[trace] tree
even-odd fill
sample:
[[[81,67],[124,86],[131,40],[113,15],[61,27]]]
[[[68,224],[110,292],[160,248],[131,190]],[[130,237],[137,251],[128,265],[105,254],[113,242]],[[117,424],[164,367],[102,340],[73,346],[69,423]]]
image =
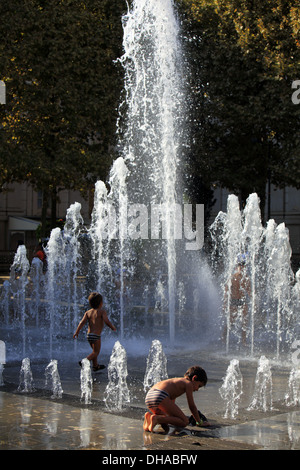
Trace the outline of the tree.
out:
[[[259,194],[263,209],[265,198],[265,188],[268,180],[278,186],[290,185],[300,188],[300,174],[299,107],[293,105],[291,87],[293,80],[300,76],[300,44],[299,40],[300,22],[300,11],[299,2],[295,0],[177,0],[187,41],[186,48],[191,64],[190,86],[191,94],[191,115],[193,170],[198,171],[207,183],[220,185],[240,194],[243,200],[253,191]]]
[[[0,133],[1,153],[1,176],[0,187],[7,181],[28,181],[36,189],[42,190],[44,195],[44,216],[50,198],[52,202],[52,218],[54,224],[57,196],[60,189],[79,189],[84,195],[99,177],[105,179],[114,157],[115,133],[117,106],[122,85],[122,71],[113,61],[121,55],[122,35],[121,16],[127,4],[122,0],[88,0],[84,1],[64,0],[16,0],[12,2],[0,2],[1,23],[0,30],[2,40],[0,46],[0,75],[7,85],[7,105],[0,110],[2,128]]]

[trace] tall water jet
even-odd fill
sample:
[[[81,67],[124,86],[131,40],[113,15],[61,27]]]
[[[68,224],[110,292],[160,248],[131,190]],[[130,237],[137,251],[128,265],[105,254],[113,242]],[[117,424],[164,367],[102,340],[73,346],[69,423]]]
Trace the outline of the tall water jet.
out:
[[[275,233],[277,225],[274,219],[270,219],[267,223],[263,238],[264,238],[264,243],[263,254],[264,260],[266,260],[264,268],[264,278],[265,282],[266,290],[263,303],[262,308],[265,313],[266,317],[266,326],[269,331],[272,330],[273,318],[272,312],[273,314],[275,307],[273,297],[273,282],[272,263],[270,263],[271,255],[272,251],[274,247],[275,239]]]
[[[98,181],[95,185],[94,204],[89,234],[92,242],[92,258],[94,261],[93,270],[94,283],[98,292],[103,292],[107,284],[107,270],[110,271],[110,265],[107,246],[108,246],[110,237],[114,236],[114,231],[115,217],[111,217],[111,214],[114,209],[108,199],[108,192],[105,183],[102,181]]]
[[[64,226],[64,247],[67,291],[66,299],[68,304],[67,309],[67,327],[70,328],[71,319],[73,319],[72,327],[75,329],[78,323],[78,316],[79,306],[78,304],[80,295],[78,291],[78,281],[77,279],[80,267],[81,256],[80,249],[80,235],[82,231],[84,222],[81,213],[81,203],[76,202],[71,205],[67,211],[66,218],[66,222]]]
[[[61,325],[63,317],[63,313],[61,292],[65,275],[65,258],[63,237],[60,228],[56,228],[51,231],[50,238],[46,248],[47,260],[47,282],[46,297],[49,326],[49,354],[50,360],[53,356],[53,341],[55,334],[55,330],[56,320],[59,316]]]
[[[128,170],[123,158],[119,157],[113,163],[110,173],[109,182],[110,191],[109,193],[104,182],[98,181],[95,187],[94,208],[92,214],[92,220],[89,232],[92,243],[95,274],[93,274],[94,280],[97,290],[103,294],[110,307],[115,303],[116,293],[116,289],[118,293],[118,302],[115,308],[119,314],[120,327],[119,328],[121,339],[123,339],[124,331],[124,318],[126,310],[125,299],[128,298],[128,289],[127,282],[132,268],[132,264],[130,258],[130,247],[128,237],[127,217],[128,215],[127,179]]]
[[[187,299],[186,300],[185,288],[184,284],[181,280],[178,284],[178,304],[179,324],[180,328],[182,325],[183,320],[182,319],[184,312]]]
[[[250,272],[249,276],[251,285],[250,304],[250,352],[253,356],[254,349],[255,321],[257,313],[258,296],[257,283],[257,279],[259,274],[260,264],[258,260],[260,245],[263,229],[261,222],[261,216],[259,204],[259,199],[256,193],[249,195],[244,212],[244,225],[242,235],[244,247],[244,253],[247,255]]]
[[[31,266],[29,273],[30,278],[32,283],[31,300],[30,307],[31,313],[31,317],[35,319],[36,327],[39,327],[39,316],[41,305],[41,299],[43,298],[44,290],[43,262],[37,257],[34,257],[32,261]]]
[[[291,256],[291,248],[289,242],[289,235],[284,223],[282,223],[275,230],[274,244],[269,259],[269,270],[271,274],[272,290],[272,297],[274,309],[276,313],[276,356],[279,357],[280,350],[280,346],[283,340],[284,330],[288,334],[289,321],[292,315],[290,302],[291,298],[291,291],[290,287],[293,279],[293,275],[290,262]],[[293,338],[289,338],[287,334],[285,338],[290,344]]]
[[[226,328],[226,353],[229,349],[230,333],[232,329],[231,314],[232,292],[232,282],[233,276],[237,263],[238,257],[243,251],[241,243],[242,224],[238,198],[233,195],[229,195],[227,203],[227,211],[226,218],[223,219],[222,235],[223,239],[222,241],[223,245],[223,254],[225,262],[224,271],[224,275],[222,285],[224,300],[224,305]]]
[[[128,170],[123,158],[119,157],[114,163],[111,170],[110,177],[111,192],[110,197],[117,212],[117,218],[116,222],[118,229],[118,237],[117,241],[119,246],[116,251],[115,264],[118,267],[117,272],[116,281],[119,292],[120,320],[120,327],[121,341],[123,340],[124,332],[125,299],[126,295],[125,274],[126,272],[127,278],[130,270],[129,261],[130,263],[130,249],[128,245],[128,230],[127,225],[128,205],[127,184],[126,179],[128,174]]]
[[[176,268],[176,256],[174,230],[174,221],[171,214],[177,202],[182,203],[178,177],[178,157],[180,127],[179,116],[182,120],[182,113],[178,112],[182,98],[182,87],[178,71],[181,58],[178,36],[179,29],[175,18],[172,0],[163,0],[159,2],[152,0],[134,0],[131,8],[123,18],[124,37],[123,41],[124,53],[120,59],[125,71],[125,96],[120,108],[120,118],[118,124],[120,131],[120,151],[129,169],[128,183],[130,202],[142,204],[147,206],[160,205],[163,213],[162,217],[165,224],[165,241],[162,251],[158,250],[156,257],[152,250],[154,243],[151,247],[151,262],[152,266],[165,260],[163,268],[167,273],[168,284],[169,330],[170,341],[174,342],[175,330]]]
[[[24,357],[26,349],[26,303],[25,299],[26,295],[26,287],[28,283],[28,274],[30,266],[27,256],[27,251],[25,245],[20,245],[17,250],[16,254],[15,254],[13,263],[10,270],[10,281],[11,291],[14,297],[14,305],[16,308],[16,312],[19,319],[21,328],[22,336],[22,352]]]

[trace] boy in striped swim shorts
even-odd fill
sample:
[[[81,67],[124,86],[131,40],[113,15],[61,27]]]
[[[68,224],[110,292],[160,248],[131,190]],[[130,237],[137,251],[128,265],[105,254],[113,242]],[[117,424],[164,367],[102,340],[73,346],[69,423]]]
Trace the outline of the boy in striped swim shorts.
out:
[[[150,411],[145,413],[143,430],[153,432],[155,426],[159,423],[163,427],[168,424],[181,428],[186,427],[189,423],[189,419],[175,403],[175,399],[185,393],[186,395],[189,408],[198,426],[209,425],[207,421],[203,422],[193,399],[193,392],[206,385],[207,381],[207,376],[205,371],[199,366],[192,366],[187,371],[183,377],[173,378],[161,381],[154,385],[148,392],[145,399],[145,403]]]
[[[102,295],[96,292],[92,292],[88,298],[91,309],[86,311],[75,332],[73,336],[75,340],[78,336],[79,332],[87,322],[88,325],[87,339],[92,349],[93,350],[91,354],[87,356],[88,360],[92,361],[93,365],[93,371],[96,372],[100,370],[105,368],[105,366],[98,364],[98,356],[100,352],[101,346],[101,334],[105,324],[114,331],[116,331],[115,327],[108,318],[107,313],[103,308],[103,300]],[[81,361],[79,361],[79,365],[81,365]]]

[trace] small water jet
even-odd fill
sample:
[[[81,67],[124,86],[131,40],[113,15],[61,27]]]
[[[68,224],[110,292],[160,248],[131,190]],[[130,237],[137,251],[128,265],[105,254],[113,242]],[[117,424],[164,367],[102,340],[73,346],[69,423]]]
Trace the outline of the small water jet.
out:
[[[19,384],[18,391],[24,393],[30,393],[35,391],[33,377],[31,369],[31,365],[30,360],[29,358],[24,358],[22,361],[21,370],[20,368]]]
[[[243,378],[240,370],[239,363],[238,359],[232,359],[226,371],[226,375],[223,379],[223,383],[219,391],[220,395],[225,402],[226,406],[224,418],[228,418],[229,417],[233,419],[237,416],[238,410],[239,402],[243,393]]]
[[[86,404],[91,404],[91,399],[93,388],[93,383],[90,362],[88,359],[84,358],[81,362],[80,382],[81,384],[81,400]]]
[[[120,411],[130,404],[130,395],[126,380],[128,375],[127,366],[127,356],[126,351],[119,341],[116,341],[111,354],[108,369],[108,383],[105,390],[104,400],[106,408],[111,411]]]
[[[268,359],[264,356],[261,356],[259,360],[255,381],[255,387],[252,399],[250,404],[248,408],[249,411],[254,410],[262,410],[265,412],[273,409],[273,403],[272,390],[273,386],[272,381],[272,375],[270,363]]]
[[[160,381],[168,378],[167,367],[167,358],[163,350],[162,343],[158,340],[153,340],[151,345],[147,359],[146,370],[143,383],[144,387],[144,391],[146,392],[156,383]]]
[[[52,391],[52,395],[51,398],[54,399],[58,398],[62,398],[63,392],[63,391],[58,370],[58,364],[57,360],[51,360],[49,364],[47,366],[45,370],[45,385],[46,387],[50,381],[50,383]]]
[[[285,396],[285,402],[287,406],[295,406],[300,405],[300,368],[298,367],[294,367],[291,371],[289,376],[288,383],[288,390]]]

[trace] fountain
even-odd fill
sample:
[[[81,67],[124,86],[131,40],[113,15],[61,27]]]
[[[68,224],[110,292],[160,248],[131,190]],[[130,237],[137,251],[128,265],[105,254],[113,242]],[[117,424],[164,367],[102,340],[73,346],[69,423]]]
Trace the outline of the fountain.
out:
[[[43,263],[38,257],[34,257],[32,261],[29,273],[29,278],[31,279],[32,283],[31,299],[30,308],[31,318],[35,318],[36,327],[39,328],[40,324],[39,314],[41,307],[41,300],[43,297],[44,282],[43,267]]]
[[[158,340],[153,340],[148,354],[147,361],[146,370],[144,378],[144,392],[148,391],[154,384],[160,381],[168,378],[167,367],[167,358],[163,350],[162,343]]]
[[[127,355],[123,346],[117,341],[114,346],[111,355],[108,367],[108,383],[105,390],[104,402],[107,409],[111,411],[120,411],[130,404],[130,393],[126,381],[128,373],[127,370]]]
[[[81,267],[80,238],[85,232],[83,225],[83,221],[80,211],[82,206],[78,203],[74,203],[67,211],[65,227],[63,231],[59,228],[53,229],[45,250],[47,258],[47,269],[45,283],[45,289],[46,309],[48,317],[49,331],[49,357],[53,358],[53,342],[56,336],[56,323],[59,318],[60,329],[62,328],[68,331],[77,327],[78,321],[79,308],[82,308],[82,298],[83,294],[78,281],[78,277]]]
[[[22,337],[22,349],[23,355],[25,355],[26,345],[26,306],[25,302],[26,292],[26,287],[28,283],[28,277],[27,277],[30,266],[27,256],[27,251],[25,245],[20,245],[17,250],[16,254],[15,254],[13,263],[10,270],[10,283],[11,291],[14,297],[14,308],[15,316],[19,319],[19,323]]]
[[[227,370],[226,375],[223,380],[223,384],[219,390],[220,395],[225,402],[226,406],[224,418],[230,417],[234,419],[238,413],[238,405],[241,397],[243,393],[243,378],[239,366],[239,361],[236,359],[232,359],[230,363]]]
[[[19,383],[18,391],[25,393],[29,393],[34,392],[35,388],[34,387],[33,377],[32,375],[30,359],[25,357],[22,361],[22,366],[21,364]]]
[[[66,347],[67,337],[72,341],[72,333],[87,305],[86,299],[91,291],[97,290],[102,293],[105,305],[123,343],[149,340],[153,334],[171,349],[181,343],[187,348],[186,336],[188,331],[191,346],[195,340],[196,348],[213,344],[223,336],[226,353],[230,354],[233,348],[254,358],[268,351],[278,358],[289,351],[299,332],[299,278],[296,284],[290,264],[291,251],[286,226],[270,221],[263,228],[257,194],[250,194],[244,210],[240,210],[238,198],[233,194],[228,197],[227,213],[220,213],[211,227],[212,255],[209,259],[201,250],[201,208],[184,203],[187,197],[179,173],[185,162],[182,141],[185,99],[183,82],[180,74],[182,59],[178,25],[171,0],[140,0],[133,2],[122,20],[124,29],[123,54],[118,61],[124,69],[124,93],[121,100],[117,125],[119,157],[113,163],[107,182],[99,181],[95,184],[94,205],[89,227],[84,225],[79,202],[67,209],[65,229],[53,228],[46,249],[48,271],[42,274],[40,260],[34,259],[30,271],[24,245],[19,248],[12,266],[10,280],[3,286],[1,294],[1,313],[4,317],[4,341],[11,344],[11,331],[21,332],[21,341],[17,338],[13,353],[18,357],[32,354],[36,344],[42,345],[49,360],[62,352],[73,356],[82,340],[71,343],[74,348]],[[232,279],[236,266],[242,259],[244,266],[243,281],[249,280],[252,290],[243,293],[242,304],[236,299],[236,313],[232,313],[233,289]]]
[[[58,398],[62,398],[63,392],[63,391],[58,370],[57,360],[52,360],[47,366],[45,370],[45,386],[47,386],[49,381],[51,382],[52,394],[51,398],[54,399]]]
[[[45,294],[47,305],[47,309],[49,325],[49,357],[53,358],[53,337],[55,334],[56,321],[58,317],[63,317],[62,312],[62,287],[64,283],[65,274],[65,264],[64,241],[60,228],[54,228],[51,233],[50,239],[47,245],[46,251],[47,259],[47,288]]]
[[[250,404],[247,410],[262,410],[265,412],[273,409],[272,386],[272,374],[269,360],[265,356],[261,356],[259,360],[255,382],[255,387],[252,399]]]
[[[80,212],[81,210],[81,204],[75,203],[68,208],[66,216],[66,222],[64,227],[65,261],[65,270],[67,278],[66,280],[67,288],[67,320],[73,319],[72,324],[74,330],[77,327],[79,318],[79,308],[81,300],[81,294],[78,290],[78,284],[77,279],[80,272],[81,264],[81,255],[79,238],[83,231],[84,222]],[[69,323],[66,327],[70,327]]]
[[[81,399],[85,404],[89,404],[91,403],[91,399],[93,387],[93,383],[90,365],[90,361],[88,359],[84,358],[81,362],[81,370],[80,374],[81,388]]]
[[[295,277],[291,268],[291,250],[288,231],[283,222],[277,226],[274,220],[269,220],[265,229],[261,223],[261,218],[258,195],[254,193],[249,196],[244,210],[240,211],[238,198],[233,195],[228,196],[227,213],[219,213],[216,219],[210,228],[214,249],[212,253],[213,263],[218,274],[223,300],[222,320],[226,334],[226,352],[228,353],[231,347],[242,346],[249,351],[251,357],[255,357],[263,349],[273,351],[278,359],[281,353],[289,353],[292,345],[298,335],[299,311],[297,307],[297,284],[294,285]],[[244,265],[240,282],[239,297],[233,289],[234,283],[238,277],[236,269],[238,265]]]
[[[175,204],[183,202],[178,180],[179,150],[179,140],[180,124],[178,111],[183,99],[182,86],[178,72],[181,59],[180,47],[178,39],[179,28],[174,15],[172,1],[164,0],[160,3],[143,0],[133,2],[132,8],[123,18],[124,37],[123,41],[124,53],[120,60],[125,72],[125,97],[124,104],[127,109],[126,118],[118,123],[118,127],[122,132],[120,139],[120,150],[129,169],[128,183],[130,202],[151,207],[151,211],[158,207],[161,211],[166,237],[163,243],[156,244],[154,250],[155,240],[149,248],[149,243],[136,241],[134,248],[143,250],[148,264],[152,266],[158,263],[159,269],[165,271],[168,293],[169,335],[171,343],[174,343],[175,331],[176,267],[176,250],[173,232],[172,215]],[[120,108],[120,117],[124,107],[122,102]]]
[[[300,404],[300,368],[298,367],[293,367],[290,373],[288,383],[288,390],[285,396],[285,401],[288,407],[289,406],[296,406]]]
[[[95,200],[90,233],[93,245],[93,251],[96,261],[96,281],[98,290],[102,292],[105,298],[109,299],[110,304],[116,304],[115,309],[119,311],[120,334],[122,340],[124,336],[124,320],[126,304],[128,297],[127,287],[128,275],[131,269],[130,253],[128,245],[127,230],[127,217],[128,203],[126,179],[128,171],[123,158],[119,157],[113,164],[110,174],[109,183],[111,190],[109,195],[103,182],[98,182],[96,186]],[[115,294],[116,288],[118,292],[117,297]]]
[[[145,391],[157,381],[167,378],[167,359],[162,347],[162,340],[168,351],[196,349],[229,356],[233,353],[253,361],[260,357],[253,397],[249,409],[272,409],[272,376],[269,361],[263,353],[278,361],[299,346],[300,271],[294,276],[291,267],[291,253],[288,231],[285,226],[270,219],[263,227],[257,193],[250,194],[245,207],[241,210],[238,197],[232,194],[228,197],[226,213],[220,212],[211,226],[211,256],[201,250],[201,206],[192,207],[180,178],[180,171],[185,168],[182,124],[185,119],[185,98],[181,76],[182,66],[178,23],[174,14],[172,0],[134,0],[123,18],[124,38],[124,53],[119,61],[124,70],[125,81],[117,125],[118,139],[118,157],[113,163],[107,181],[96,181],[94,195],[94,205],[89,226],[84,224],[79,203],[72,204],[67,211],[64,229],[54,228],[46,247],[47,271],[43,272],[41,263],[36,257],[30,267],[24,245],[19,247],[12,265],[10,279],[4,283],[0,293],[2,329],[10,358],[26,357],[21,364],[19,392],[34,392],[29,356],[51,359],[46,369],[46,380],[51,380],[53,398],[62,398],[62,390],[55,356],[74,364],[78,360],[77,348],[86,347],[85,339],[73,342],[72,337],[79,318],[88,307],[87,298],[91,291],[100,291],[112,322],[116,325],[120,341],[115,341],[108,367],[108,382],[104,395],[104,403],[108,411],[122,412],[130,403],[131,396],[127,384],[127,352],[142,354],[152,339],[143,385]],[[219,393],[226,403],[225,417],[235,418],[242,393],[243,380],[239,367],[239,360],[235,359],[230,362]],[[93,383],[89,361],[83,358],[80,379],[82,404],[91,405]],[[287,406],[299,404],[299,374],[296,366],[291,372],[286,400]],[[243,266],[241,277],[241,297],[237,299],[234,285],[237,265]],[[111,348],[113,334],[104,330],[104,347]],[[295,351],[292,357],[297,362],[299,353]]]

